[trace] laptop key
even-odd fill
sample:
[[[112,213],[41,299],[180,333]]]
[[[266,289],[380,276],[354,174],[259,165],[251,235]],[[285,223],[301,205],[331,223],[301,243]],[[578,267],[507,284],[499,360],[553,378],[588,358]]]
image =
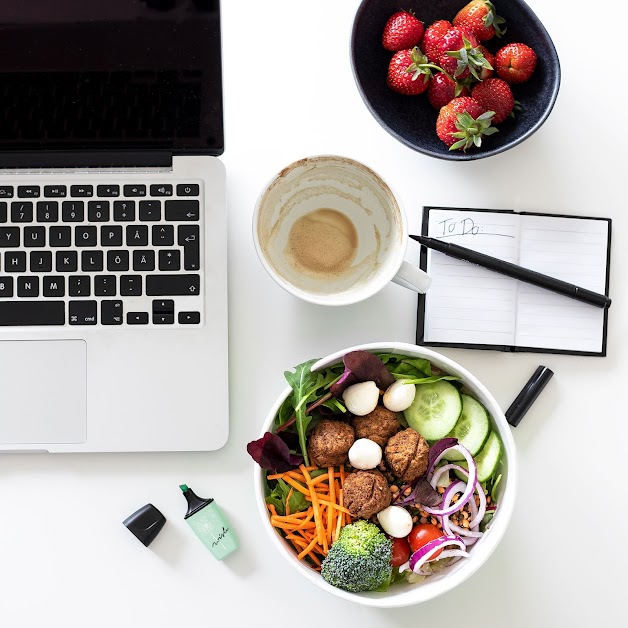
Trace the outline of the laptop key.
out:
[[[135,250],[133,253],[133,271],[153,271],[155,268],[155,254],[153,250]]]
[[[37,203],[36,218],[37,222],[58,222],[58,201],[41,201]]]
[[[177,186],[177,196],[199,196],[199,184],[181,184]]]
[[[178,320],[179,324],[185,325],[190,324],[200,324],[200,312],[194,311],[186,311],[184,312],[179,312],[178,316]]]
[[[85,272],[99,272],[103,270],[103,252],[99,250],[91,250],[89,251],[82,251],[81,256],[81,269]]]
[[[156,185],[150,185],[150,196],[173,196],[173,186],[168,184],[158,184]]]
[[[165,202],[165,219],[169,221],[178,221],[182,222],[197,221],[200,219],[200,205],[198,200],[169,200]]]
[[[159,254],[159,271],[176,271],[180,270],[180,251],[176,249],[170,250],[160,250],[158,256]]]
[[[44,197],[65,197],[67,194],[67,187],[64,185],[56,185],[52,186],[44,186]]]
[[[126,250],[111,250],[107,252],[107,271],[129,271],[129,252]]]
[[[20,227],[0,227],[0,248],[12,248],[20,246]]]
[[[148,226],[144,225],[130,225],[126,227],[126,245],[132,247],[141,247],[148,246]]]
[[[8,216],[7,207],[7,202],[0,202],[0,223],[6,223],[7,221]]]
[[[83,222],[84,218],[84,201],[64,201],[62,204],[62,222]]]
[[[70,192],[71,196],[76,197],[93,197],[93,186],[89,185],[75,185],[70,187]]]
[[[95,296],[116,296],[116,290],[117,280],[115,275],[99,275],[94,278],[94,292]]]
[[[199,270],[200,266],[199,228],[199,225],[182,225],[178,227],[178,244],[184,248],[184,270]]]
[[[43,279],[43,293],[44,297],[61,297],[65,296],[65,277],[61,276],[45,276]]]
[[[153,313],[174,313],[175,307],[174,300],[170,299],[163,299],[159,300],[153,300],[152,305]]]
[[[123,188],[124,195],[130,197],[141,197],[146,196],[146,185],[124,185]]]
[[[52,247],[67,247],[71,246],[71,228],[68,226],[52,226],[49,231],[50,245]]]
[[[110,205],[109,201],[89,201],[88,206],[88,222],[107,222],[110,218]]]
[[[30,251],[30,272],[52,272],[52,252],[48,251]]]
[[[0,279],[0,298],[8,298],[13,296],[14,290],[14,284],[13,277],[9,276],[2,276]]]
[[[78,264],[78,256],[76,251],[58,251],[56,254],[56,272],[76,272]]]
[[[135,201],[114,201],[114,221],[119,222],[127,222],[135,220]]]
[[[39,297],[39,278],[36,276],[24,277],[26,276],[22,276],[17,278],[17,293],[18,297]]]
[[[161,218],[161,201],[139,201],[139,217],[140,221],[159,221]]]
[[[16,223],[29,223],[33,221],[33,203],[29,201],[25,201],[23,202],[19,201],[11,203],[11,222]]]
[[[41,247],[45,246],[46,242],[46,232],[45,227],[41,226],[34,227],[24,227],[24,247]]]
[[[122,246],[122,226],[101,226],[101,246],[105,247],[118,246]]]
[[[65,303],[62,301],[7,301],[5,302],[0,302],[0,326],[28,326],[65,325]]]
[[[88,276],[82,276],[74,275],[69,277],[69,287],[68,291],[70,297],[84,297],[91,296],[91,278]]]
[[[170,246],[174,245],[174,227],[171,225],[154,225],[152,228],[152,246]]]
[[[120,194],[120,185],[97,185],[97,195],[100,197],[118,197]]]
[[[123,321],[123,302],[120,300],[103,300],[101,303],[101,324],[106,325],[121,325]]]
[[[146,325],[149,321],[149,317],[147,312],[127,312],[127,325]]]
[[[12,186],[0,186],[0,198],[13,198],[14,194],[14,190]]]
[[[195,295],[199,293],[200,289],[200,275],[196,274],[156,274],[156,275],[146,275],[146,294],[149,296],[172,296]]]
[[[91,247],[96,246],[97,240],[97,228],[94,226],[77,226],[75,229],[75,243],[76,247]]]
[[[5,272],[19,272],[21,273],[26,272],[26,253],[23,251],[18,251],[14,252],[5,252]]]
[[[142,296],[142,277],[139,275],[122,275],[120,278],[120,296]]]
[[[18,186],[17,194],[18,198],[36,198],[40,196],[40,190],[39,186]]]
[[[69,321],[70,325],[97,325],[97,302],[93,300],[83,300],[81,301],[69,301]]]

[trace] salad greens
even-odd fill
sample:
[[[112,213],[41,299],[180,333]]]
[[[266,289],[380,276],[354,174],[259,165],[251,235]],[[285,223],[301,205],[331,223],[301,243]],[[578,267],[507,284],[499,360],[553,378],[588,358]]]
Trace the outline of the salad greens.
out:
[[[291,513],[307,510],[310,504],[302,493],[294,490],[290,495],[291,487],[285,481],[279,479],[276,485],[270,493],[265,499],[266,503],[274,505],[278,514],[282,516],[286,513],[286,500],[288,500],[289,509]]]

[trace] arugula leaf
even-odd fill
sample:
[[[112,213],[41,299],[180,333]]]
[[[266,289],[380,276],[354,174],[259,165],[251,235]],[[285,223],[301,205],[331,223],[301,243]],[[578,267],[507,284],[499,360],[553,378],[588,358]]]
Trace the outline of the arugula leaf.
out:
[[[294,413],[294,407],[293,394],[290,394],[284,401],[280,407],[277,416],[276,422],[278,426],[282,425],[288,421],[292,417]]]
[[[387,353],[377,353],[376,355],[384,362],[391,373],[396,376],[404,376],[411,375],[416,378],[433,375],[429,360],[421,358],[414,358],[397,354]]]
[[[320,405],[323,406],[331,410],[336,413],[338,412],[343,413],[347,412],[346,408],[336,397],[332,397]]]
[[[406,379],[403,381],[407,384],[413,384],[417,385],[434,383],[442,380],[453,381],[458,381],[462,378],[455,376],[438,375],[434,376],[420,378],[416,379]]]
[[[291,488],[284,480],[279,479],[276,485],[271,492],[265,499],[266,503],[274,505],[278,514],[282,517],[286,511],[285,505],[290,492]],[[298,491],[294,490],[288,501],[289,507],[291,513],[307,510],[310,504],[305,498],[303,494]]]

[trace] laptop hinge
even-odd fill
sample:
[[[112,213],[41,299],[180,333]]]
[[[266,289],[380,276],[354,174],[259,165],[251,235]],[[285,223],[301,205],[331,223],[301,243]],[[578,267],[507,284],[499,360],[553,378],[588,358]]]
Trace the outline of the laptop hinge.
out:
[[[31,169],[54,168],[118,168],[139,167],[172,168],[172,152],[167,150],[135,151],[118,151],[98,150],[96,151],[28,151],[0,152],[0,169]]]

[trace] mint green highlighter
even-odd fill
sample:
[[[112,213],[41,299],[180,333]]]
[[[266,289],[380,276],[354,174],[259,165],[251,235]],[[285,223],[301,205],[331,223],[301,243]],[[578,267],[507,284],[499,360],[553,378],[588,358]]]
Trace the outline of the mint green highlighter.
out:
[[[206,499],[198,497],[186,484],[180,486],[187,501],[188,507],[185,519],[198,537],[217,560],[222,560],[233,552],[239,547],[239,543],[230,523],[220,508],[213,499]]]

